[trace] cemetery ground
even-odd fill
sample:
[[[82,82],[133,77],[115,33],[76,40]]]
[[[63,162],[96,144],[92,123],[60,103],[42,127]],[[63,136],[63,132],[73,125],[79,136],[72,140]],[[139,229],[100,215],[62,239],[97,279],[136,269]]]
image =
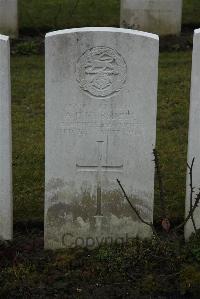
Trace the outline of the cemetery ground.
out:
[[[35,34],[46,30],[43,25],[48,23],[44,17],[34,18],[38,8],[35,3],[41,8],[43,1],[28,1],[20,1],[21,26],[23,34],[21,40],[12,43],[11,71],[12,77],[12,112],[13,134],[13,183],[14,205],[14,242],[0,242],[0,298],[139,298],[199,298],[200,286],[200,236],[192,237],[189,243],[184,243],[182,230],[178,236],[164,234],[161,228],[161,212],[157,177],[155,187],[155,210],[154,217],[156,227],[160,233],[160,240],[155,239],[147,241],[133,240],[125,244],[101,245],[98,249],[90,250],[80,248],[55,251],[44,251],[43,245],[44,167],[44,58],[42,38],[38,38]],[[161,42],[161,49],[159,69],[158,104],[157,137],[157,149],[159,153],[168,214],[172,227],[182,222],[184,217],[186,165],[187,161],[187,143],[190,89],[192,35],[193,29],[199,27],[193,24],[199,23],[198,16],[200,9],[199,0],[184,2],[184,22],[185,30],[181,38],[166,39]],[[103,1],[95,6],[93,1],[82,1],[73,14],[80,14],[79,23],[75,24],[72,17],[68,26],[117,26],[119,5],[118,1]],[[48,29],[63,25],[58,17],[58,10],[49,22]],[[99,18],[94,21],[94,15],[91,11],[100,10]],[[93,10],[85,10],[88,3],[93,5]],[[24,7],[33,13],[31,17],[25,11]],[[107,14],[105,12],[105,7],[109,2]],[[87,15],[82,15],[81,11],[87,11]],[[51,1],[51,10],[55,1]],[[194,3],[199,8],[194,10]],[[105,20],[109,17],[109,22]]]
[[[56,296],[64,298],[87,298],[91,297],[124,298],[149,298],[149,295],[162,298],[168,295],[183,294],[195,295],[199,293],[200,273],[200,239],[196,238],[185,246],[181,234],[177,240],[159,241],[143,241],[136,240],[125,245],[100,246],[100,248],[93,251],[83,249],[69,250],[62,250],[54,252],[43,250],[43,209],[44,187],[44,56],[38,48],[38,55],[29,54],[20,56],[21,46],[14,46],[12,50],[13,54],[11,59],[12,73],[12,93],[13,151],[14,190],[14,211],[15,229],[14,242],[1,244],[0,249],[1,270],[0,281],[1,286],[0,295],[8,298],[32,296],[36,298],[50,298]],[[160,56],[158,104],[157,149],[160,154],[160,160],[169,216],[173,226],[182,221],[184,216],[185,184],[188,117],[191,62],[191,50],[181,51],[162,52]],[[156,182],[155,222],[160,231],[160,213],[159,190]]]

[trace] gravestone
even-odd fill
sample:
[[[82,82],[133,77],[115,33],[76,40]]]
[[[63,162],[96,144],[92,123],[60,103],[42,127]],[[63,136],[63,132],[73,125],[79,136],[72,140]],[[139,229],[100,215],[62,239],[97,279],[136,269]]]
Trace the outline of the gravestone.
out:
[[[108,28],[83,28],[59,31],[47,34],[46,39],[46,141],[45,181],[46,186],[45,203],[45,247],[54,249],[64,247],[83,246],[94,247],[103,242],[124,242],[129,238],[137,236],[143,238],[152,236],[150,228],[140,222],[124,198],[116,179],[118,178],[123,185],[132,202],[140,212],[144,219],[152,222],[153,212],[154,184],[154,167],[152,151],[155,145],[156,131],[157,81],[159,40],[156,35],[126,29]]]
[[[191,164],[193,158],[195,158],[193,170],[193,185],[195,188],[193,196],[193,203],[194,205],[196,195],[199,191],[200,185],[200,117],[199,119],[200,111],[200,83],[199,85],[200,79],[200,29],[194,31],[193,51],[192,66],[191,93],[190,98],[190,114],[189,125],[188,148],[188,163]],[[188,172],[187,178],[186,191],[186,218],[188,214],[190,209],[190,177]],[[188,239],[194,230],[193,225],[191,220],[185,225],[185,238]],[[200,228],[200,204],[194,212],[194,217],[195,223],[198,229]]]
[[[177,35],[181,32],[182,10],[182,0],[121,0],[121,15],[120,19],[121,27],[125,28],[129,28],[155,33],[161,35]]]
[[[9,36],[12,38],[17,38],[18,36],[18,1],[16,0],[0,0],[0,34],[4,34]]]
[[[11,163],[12,165],[11,130],[11,97],[10,74],[10,53],[9,38],[6,36],[0,35],[0,239],[8,240],[12,238],[12,168]]]

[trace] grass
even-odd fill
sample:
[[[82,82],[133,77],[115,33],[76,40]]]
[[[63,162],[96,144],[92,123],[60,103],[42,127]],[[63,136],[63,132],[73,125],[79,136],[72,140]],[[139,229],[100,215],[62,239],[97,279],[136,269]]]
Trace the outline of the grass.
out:
[[[25,220],[43,220],[44,190],[44,58],[41,56],[22,56],[20,57],[13,57],[12,62],[12,107],[13,111],[12,115],[13,127],[13,155],[14,205],[14,219],[22,221]]]
[[[169,211],[172,218],[178,218],[182,216],[184,212],[185,190],[185,178],[186,172],[187,150],[188,119],[190,86],[191,68],[191,52],[183,52],[163,53],[160,55],[159,76],[158,101],[157,143],[157,148],[160,154],[161,159],[161,163],[163,166],[163,176],[167,197]],[[157,209],[156,216],[159,214]]]
[[[41,31],[45,31],[64,28],[91,26],[112,26],[117,27],[119,26],[120,6],[120,0],[48,0],[42,1],[40,0],[19,0],[19,12],[20,28],[22,32],[29,32],[30,30],[38,34]],[[188,25],[195,24],[195,26],[200,26],[200,0],[183,0],[183,24]]]
[[[200,17],[199,19],[200,13],[200,1],[198,0],[183,0],[183,24],[186,25],[196,24],[200,25]]]
[[[15,221],[30,220],[34,221],[37,220],[43,221],[44,191],[44,56],[14,56],[12,59],[12,66],[13,126],[14,200],[14,211]],[[190,84],[191,60],[191,52],[181,52],[161,53],[160,57],[159,74],[158,105],[157,147],[161,157],[161,163],[163,167],[164,181],[167,193],[168,206],[171,218],[179,218],[183,216],[184,210],[185,184],[188,119],[189,94]],[[158,204],[154,217],[157,218],[159,214]],[[156,194],[156,203],[158,196],[157,191]]]

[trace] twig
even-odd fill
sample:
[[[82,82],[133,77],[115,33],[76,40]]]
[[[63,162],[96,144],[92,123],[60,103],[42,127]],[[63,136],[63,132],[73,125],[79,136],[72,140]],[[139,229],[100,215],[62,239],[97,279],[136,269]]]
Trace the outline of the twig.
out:
[[[187,222],[191,219],[194,229],[196,235],[197,232],[197,228],[194,219],[194,212],[196,208],[197,208],[200,201],[200,190],[199,188],[199,192],[196,196],[195,202],[193,206],[193,195],[194,191],[193,182],[193,169],[195,157],[194,159],[193,157],[192,162],[190,166],[187,162],[187,166],[189,170],[190,182],[190,207],[189,212],[187,216],[183,222],[181,224],[174,228],[174,231],[176,231],[180,229],[185,226]]]
[[[195,158],[192,159],[191,167],[187,162],[187,166],[189,170],[190,182],[190,211],[192,210],[193,206],[193,195],[194,191],[193,182],[193,167]],[[195,225],[194,216],[192,212],[190,217],[194,228],[195,233],[197,232],[196,223]]]
[[[157,239],[158,237],[158,236],[154,226],[152,222],[145,221],[141,216],[138,210],[134,207],[126,193],[122,185],[121,186],[121,182],[117,179],[117,181],[124,195],[124,196],[135,213],[141,222],[145,224],[150,227],[151,227],[153,233],[156,237]]]
[[[195,209],[197,208],[200,201],[200,190],[199,188],[199,192],[196,197],[195,202],[192,208],[189,212],[187,218],[186,216],[185,221],[178,226],[174,228],[174,231],[176,231],[180,229],[186,225],[186,224],[194,213]]]
[[[154,158],[156,172],[158,180],[160,196],[160,201],[162,212],[162,218],[165,219],[167,218],[167,215],[165,201],[165,197],[163,184],[161,170],[159,161],[159,157],[158,153],[156,149],[153,150],[154,157],[155,159]]]

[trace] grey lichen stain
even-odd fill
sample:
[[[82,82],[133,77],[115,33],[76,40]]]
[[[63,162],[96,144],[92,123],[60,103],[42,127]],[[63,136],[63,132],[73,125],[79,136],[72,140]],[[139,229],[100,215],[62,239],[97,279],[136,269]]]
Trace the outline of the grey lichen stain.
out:
[[[48,246],[58,248],[62,247],[62,236],[67,232],[71,232],[79,236],[84,236],[103,235],[118,234],[120,231],[124,233],[129,232],[129,230],[134,230],[134,222],[137,229],[140,223],[137,216],[124,198],[122,194],[118,189],[111,192],[102,192],[102,201],[101,208],[102,216],[97,216],[97,203],[96,194],[92,195],[90,187],[86,185],[82,186],[80,194],[72,188],[71,192],[65,190],[66,185],[60,180],[56,180],[47,186],[46,191],[48,192],[50,205],[46,213],[45,226],[45,238],[48,244],[54,244]],[[147,220],[151,220],[152,212],[147,204],[143,201],[137,198],[130,197],[131,202],[134,204],[139,211],[142,217]],[[74,187],[72,183],[71,187]]]
[[[129,21],[127,22],[126,20],[122,20],[121,25],[122,28],[132,29],[135,30],[146,31],[151,32],[156,34],[169,35],[177,35],[181,32],[178,31],[180,31],[175,24],[169,22],[169,19],[167,22],[163,17],[162,19],[155,16],[153,12],[149,12],[146,18],[146,24],[139,24],[134,21],[137,19],[133,14],[131,17],[127,17],[127,18]]]
[[[75,222],[78,218],[82,218],[84,222],[85,221],[90,218],[90,215],[95,215],[95,203],[94,199],[91,198],[89,194],[84,194],[80,201],[78,201],[76,197],[75,200],[70,202],[69,204],[60,202],[55,204],[49,208],[47,213],[47,217],[49,224],[54,224],[52,225],[60,226],[64,224],[69,221]]]
[[[60,179],[58,178],[56,179],[50,180],[50,181],[46,186],[46,190],[47,192],[51,192],[53,189],[53,191],[58,189],[61,188],[65,187],[65,186],[64,182]]]
[[[90,193],[84,192],[80,198],[75,197],[74,200],[70,200],[70,203],[59,202],[53,205],[48,209],[47,216],[50,222],[56,222],[53,224],[61,225],[65,223],[69,218],[74,222],[80,217],[85,221],[95,216],[97,208],[96,205],[96,200],[95,196],[91,197]],[[114,214],[117,218],[127,217],[131,217],[136,222],[138,218],[132,209],[129,205],[123,198],[120,192],[116,191],[111,192],[102,194],[102,212],[103,216],[109,217]],[[131,198],[130,200],[144,218],[147,219],[151,212],[148,206],[143,203],[137,198]]]
[[[138,30],[140,29],[140,25],[139,24],[131,23],[127,23],[124,19],[122,22],[122,27],[125,28],[129,29]]]
[[[109,192],[107,193],[103,193],[102,200],[102,209],[106,212],[102,214],[109,215],[113,214],[119,218],[127,217],[131,217],[134,221],[138,221],[138,217],[137,216],[131,207],[128,203],[123,197],[122,193],[120,191],[116,190],[116,191]],[[140,213],[143,218],[148,219],[151,214],[151,212],[148,205],[146,204],[140,199],[136,197],[131,197],[129,198],[132,203],[137,209]]]

